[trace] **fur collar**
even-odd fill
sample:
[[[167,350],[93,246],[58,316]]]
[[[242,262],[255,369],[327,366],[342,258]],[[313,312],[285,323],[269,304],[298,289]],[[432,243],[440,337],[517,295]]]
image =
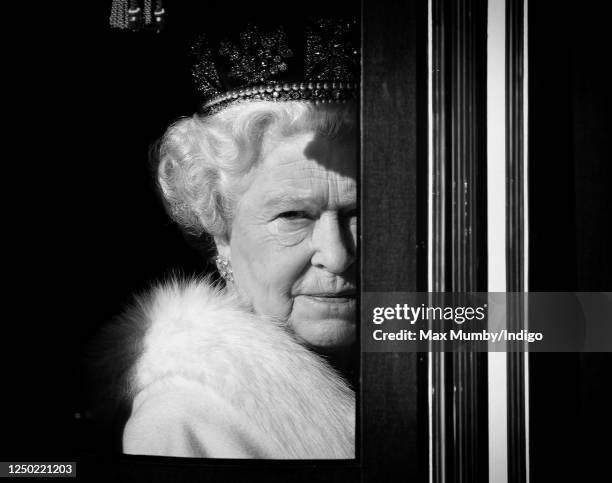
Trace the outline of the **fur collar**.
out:
[[[184,282],[172,281],[157,287],[141,300],[122,325],[131,329],[130,343],[133,363],[127,371],[126,397],[131,401],[152,386],[178,378],[197,383],[225,402],[229,410],[243,414],[262,437],[274,458],[354,458],[355,395],[345,381],[320,357],[296,342],[283,326],[276,321],[249,313],[236,299],[213,286],[206,280],[190,280]]]

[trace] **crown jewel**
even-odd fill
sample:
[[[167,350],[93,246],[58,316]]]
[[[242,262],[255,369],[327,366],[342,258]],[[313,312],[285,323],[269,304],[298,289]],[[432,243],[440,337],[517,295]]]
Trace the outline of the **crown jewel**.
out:
[[[261,33],[256,26],[249,25],[246,31],[240,34],[240,47],[226,41],[221,43],[219,51],[221,55],[230,59],[231,65],[230,76],[250,84],[264,82],[271,76],[287,70],[287,65],[285,60],[293,55],[287,44],[286,35],[283,29],[279,28],[268,34]]]
[[[306,43],[306,75],[309,79],[318,80],[334,79],[355,80],[351,78],[354,71],[358,68],[359,58],[359,51],[351,35],[356,26],[356,20],[337,22],[327,19],[318,19],[308,28]]]
[[[204,35],[200,35],[190,48],[193,61],[192,72],[196,87],[204,99],[203,111],[209,112],[220,109],[229,103],[239,100],[256,99],[275,101],[296,100],[314,102],[345,102],[356,97],[356,90],[359,73],[359,54],[355,20],[314,19],[302,32],[291,31],[289,35],[282,26],[268,31],[254,25],[249,25],[234,39],[224,39],[216,46]]]

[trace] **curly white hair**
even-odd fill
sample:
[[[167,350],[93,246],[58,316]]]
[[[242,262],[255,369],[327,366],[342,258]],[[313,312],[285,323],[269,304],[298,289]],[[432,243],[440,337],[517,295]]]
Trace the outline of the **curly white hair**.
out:
[[[241,191],[248,185],[248,174],[258,165],[270,143],[308,130],[327,136],[342,136],[356,128],[356,113],[354,104],[317,104],[301,102],[286,102],[250,101],[235,104],[213,115],[182,118],[168,128],[159,145],[157,179],[166,206],[171,216],[189,233],[199,235],[206,233],[215,237],[225,238],[229,235],[233,209]]]

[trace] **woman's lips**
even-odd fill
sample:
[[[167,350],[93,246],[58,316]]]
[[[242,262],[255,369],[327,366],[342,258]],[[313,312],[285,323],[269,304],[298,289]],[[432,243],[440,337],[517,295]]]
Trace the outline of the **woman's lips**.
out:
[[[329,303],[345,303],[350,302],[355,300],[355,292],[342,292],[338,293],[328,293],[306,294],[302,294],[302,296],[315,300],[322,302]]]
[[[346,323],[354,324],[354,320],[357,302],[355,293],[341,292],[330,293],[303,294],[296,297],[295,301],[297,302],[300,312],[305,319],[312,320],[328,320],[333,319],[342,320]]]

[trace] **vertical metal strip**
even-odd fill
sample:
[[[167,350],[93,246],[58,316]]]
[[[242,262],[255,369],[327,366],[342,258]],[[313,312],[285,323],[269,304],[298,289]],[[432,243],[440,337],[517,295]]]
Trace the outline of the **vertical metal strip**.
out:
[[[430,292],[442,292],[446,290],[446,225],[447,221],[446,208],[446,161],[447,157],[446,146],[446,87],[445,83],[446,69],[445,9],[443,0],[429,0],[428,20],[429,24],[429,43],[428,47],[429,71],[429,106],[428,141],[429,145],[428,156],[429,190],[428,265],[428,288]],[[446,411],[445,370],[446,360],[444,352],[428,352],[429,423],[429,483],[445,483],[447,475],[446,460],[446,422],[447,416]]]
[[[524,54],[524,12],[525,0],[507,0],[506,11],[506,119],[507,133],[506,139],[507,207],[507,284],[509,292],[525,292],[525,214],[526,210],[525,187],[525,161],[524,125],[525,121],[524,100],[525,81],[524,76],[525,59]],[[508,354],[508,456],[509,481],[520,483],[527,482],[526,461],[526,448],[527,444],[526,417],[525,354],[517,352]],[[515,331],[522,330],[525,326],[525,317],[526,306],[522,297],[514,297],[508,308],[508,328]]]
[[[433,28],[432,21],[432,0],[428,0],[427,15],[427,115],[427,152],[428,156],[427,173],[427,194],[428,198],[427,215],[427,286],[428,293],[433,291],[433,168],[433,121],[432,86],[433,70],[432,47]],[[434,459],[433,455],[434,449],[434,394],[433,389],[434,375],[432,351],[427,353],[427,384],[428,424],[428,483],[434,483]]]
[[[529,175],[528,141],[529,125],[529,87],[528,77],[529,73],[528,38],[529,27],[528,18],[528,0],[523,0],[523,121],[522,125],[523,133],[523,218],[523,284],[524,292],[529,292]],[[523,355],[524,359],[524,372],[523,376],[524,394],[524,413],[525,417],[524,422],[525,444],[525,479],[526,483],[530,483],[530,446],[529,441],[530,437],[529,390],[529,352],[525,351]],[[528,310],[527,306],[524,314],[525,328],[528,329]]]
[[[427,117],[428,125],[428,202],[427,269],[428,292],[434,292],[434,211],[434,148],[433,141],[434,137],[433,128],[433,84],[434,70],[433,47],[433,0],[428,0],[428,32],[427,53],[428,113]],[[436,426],[437,410],[434,405],[439,397],[438,391],[433,388],[437,379],[436,368],[435,369],[437,355],[429,350],[427,357],[428,419],[428,483],[438,483],[437,459],[434,455],[437,448],[437,430]]]
[[[433,210],[434,200],[434,170],[433,141],[434,137],[433,128],[433,75],[434,71],[433,54],[433,0],[428,0],[428,27],[427,60],[427,79],[428,87],[427,91],[428,99],[427,103],[428,109],[427,117],[428,127],[427,151],[428,155],[428,219],[427,242],[427,272],[428,292],[434,291],[434,262],[433,258],[434,250],[433,236],[434,230],[434,214]]]
[[[431,180],[432,192],[432,205],[431,209],[432,217],[432,232],[430,240],[432,247],[432,255],[431,259],[432,267],[432,292],[442,292],[446,290],[446,227],[447,219],[446,206],[447,202],[446,191],[446,181],[447,139],[446,130],[447,118],[446,105],[447,101],[445,80],[447,68],[446,63],[445,12],[443,0],[432,0],[431,16],[432,14],[432,64],[431,68],[432,84],[431,104],[432,108],[431,118],[432,122],[431,131],[432,140],[431,152],[432,174]]]
[[[488,0],[487,82],[487,152],[488,264],[488,292],[506,292],[506,196],[505,148],[506,142],[505,63],[506,48],[505,44],[506,14],[505,0]],[[508,483],[506,398],[507,394],[507,365],[506,354],[490,352],[488,356],[489,460],[489,482]]]
[[[450,101],[451,175],[450,191],[451,201],[452,291],[458,293],[478,291],[478,264],[477,249],[481,231],[486,224],[484,220],[478,220],[477,190],[484,188],[478,182],[479,172],[484,161],[483,124],[480,93],[483,87],[479,82],[479,73],[484,63],[480,46],[485,39],[486,11],[486,2],[479,0],[461,0],[449,3],[450,28],[452,32],[450,77],[451,97]],[[449,355],[452,367],[453,401],[453,482],[482,482],[486,477],[486,470],[482,464],[486,459],[486,408],[481,403],[482,395],[486,394],[486,381],[481,376],[486,365],[486,356],[478,353],[457,352]]]
[[[484,144],[484,50],[486,18],[486,0],[429,0],[429,101],[428,174],[429,178],[428,259],[429,290],[435,292],[449,291],[466,292],[485,289],[478,285],[484,255],[479,259],[478,247],[486,237],[486,220],[482,218],[484,197],[478,194],[485,186],[483,173],[486,169]],[[484,481],[488,472],[482,464],[487,451],[486,354],[458,354],[430,353],[428,372],[429,385],[430,483]]]

